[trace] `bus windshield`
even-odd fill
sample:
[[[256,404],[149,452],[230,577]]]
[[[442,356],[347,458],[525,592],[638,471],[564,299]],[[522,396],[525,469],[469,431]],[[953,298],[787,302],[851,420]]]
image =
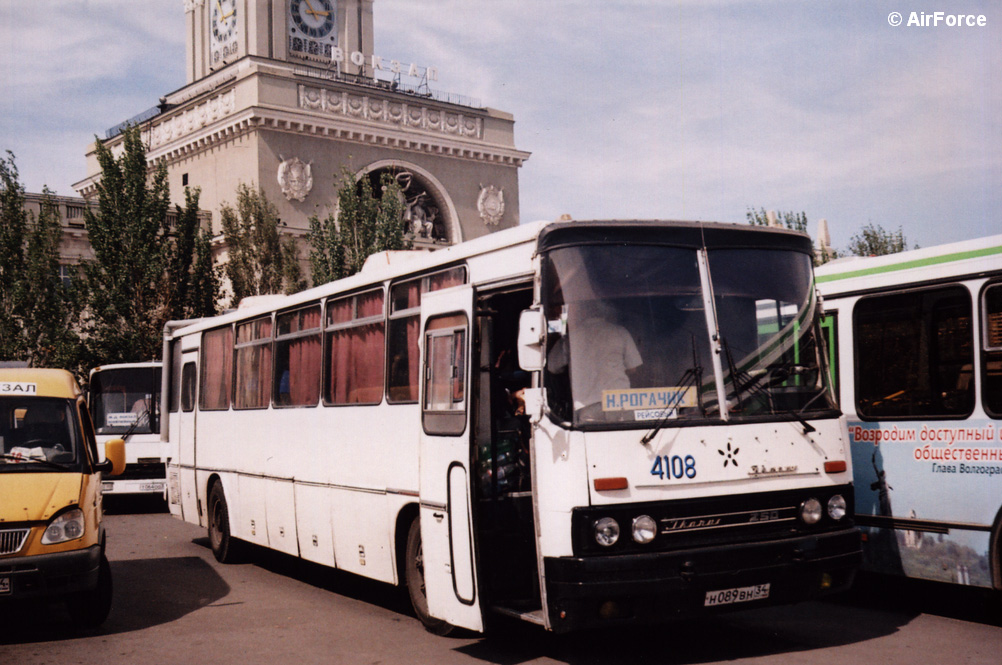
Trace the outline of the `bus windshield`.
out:
[[[716,319],[721,339],[721,361],[729,418],[773,417],[834,408],[818,350],[810,256],[797,251],[758,249],[710,249],[708,259],[715,314],[707,315],[697,249],[654,245],[600,245],[561,246],[546,253],[543,260],[542,297],[547,329],[545,389],[551,413],[560,420],[582,427],[649,427],[721,419],[711,346],[710,324]]]
[[[146,434],[159,432],[159,413],[161,382],[161,369],[157,367],[137,367],[97,371],[92,375],[90,383],[90,410],[97,434]]]
[[[712,278],[716,315],[721,336],[722,360],[729,414],[731,418],[812,413],[836,410],[818,341],[817,301],[813,286],[811,258],[804,253],[779,250],[711,249],[708,253],[709,270]]]
[[[64,470],[78,470],[84,459],[74,401],[65,399],[37,397],[0,397],[0,473]]]

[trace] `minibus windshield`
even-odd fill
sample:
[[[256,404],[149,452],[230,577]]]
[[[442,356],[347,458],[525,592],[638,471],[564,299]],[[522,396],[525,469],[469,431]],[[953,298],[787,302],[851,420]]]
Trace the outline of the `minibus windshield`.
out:
[[[80,429],[74,402],[66,399],[35,397],[0,397],[0,473],[64,470],[79,471],[83,459]]]

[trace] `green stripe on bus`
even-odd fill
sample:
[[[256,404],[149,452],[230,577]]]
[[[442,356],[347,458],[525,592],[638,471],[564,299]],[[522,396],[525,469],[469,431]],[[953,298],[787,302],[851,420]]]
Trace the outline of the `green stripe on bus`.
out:
[[[816,282],[821,283],[891,272],[908,269],[928,266],[962,260],[986,257],[1002,253],[1002,245],[981,249],[944,255],[883,266],[830,275],[816,276]]]

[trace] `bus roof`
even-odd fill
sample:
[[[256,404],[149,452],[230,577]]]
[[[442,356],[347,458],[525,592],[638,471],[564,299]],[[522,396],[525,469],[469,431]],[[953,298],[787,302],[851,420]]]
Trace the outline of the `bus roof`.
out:
[[[94,373],[112,370],[127,369],[159,368],[163,364],[159,361],[145,361],[143,362],[121,363],[108,364],[95,367],[90,370],[89,374],[91,377]]]
[[[72,399],[76,398],[81,392],[74,376],[66,370],[57,369],[23,368],[0,368],[0,395],[28,395],[40,397],[52,397]]]
[[[790,243],[802,240],[809,246],[809,238],[804,234],[774,228],[766,229],[749,225],[708,222],[693,222],[654,220],[561,220],[557,221],[539,221],[520,225],[431,252],[380,252],[369,259],[361,272],[337,281],[325,284],[288,296],[262,298],[247,307],[242,307],[219,316],[184,322],[168,322],[167,327],[170,337],[179,336],[233,322],[245,320],[281,309],[286,309],[313,302],[333,294],[348,293],[392,279],[402,278],[457,264],[465,260],[497,251],[521,246],[535,253],[537,239],[543,231],[550,228],[564,230],[575,228],[583,230],[607,227],[642,231],[645,227],[658,226],[683,230],[704,229],[719,229],[724,233],[735,234],[740,231],[743,238],[756,232],[790,236]]]
[[[982,276],[1002,273],[1002,234],[875,257],[853,257],[833,261],[817,268],[815,272],[818,287],[824,296],[841,295],[898,285],[932,282],[943,279]]]

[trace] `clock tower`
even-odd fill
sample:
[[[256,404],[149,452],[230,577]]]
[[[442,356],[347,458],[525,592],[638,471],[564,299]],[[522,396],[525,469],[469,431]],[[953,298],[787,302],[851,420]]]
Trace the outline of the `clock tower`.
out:
[[[183,203],[187,186],[200,189],[199,207],[211,215],[218,260],[227,260],[220,220],[221,207],[234,204],[241,184],[261,189],[282,220],[282,232],[300,240],[303,261],[309,252],[303,243],[313,215],[323,218],[336,208],[339,186],[346,171],[378,192],[387,176],[400,185],[403,230],[415,247],[432,250],[519,224],[518,170],[530,154],[514,147],[514,117],[461,95],[434,90],[439,67],[420,62],[420,54],[375,53],[373,0],[176,0],[186,19],[186,84],[162,97],[156,106],[109,130],[103,142],[114,151],[121,141],[120,128],[131,123],[141,126],[150,163],[165,163],[172,201]],[[102,173],[93,146],[87,154],[88,177],[73,186],[85,197],[93,196]],[[434,21],[436,10],[428,9],[428,21]]]

